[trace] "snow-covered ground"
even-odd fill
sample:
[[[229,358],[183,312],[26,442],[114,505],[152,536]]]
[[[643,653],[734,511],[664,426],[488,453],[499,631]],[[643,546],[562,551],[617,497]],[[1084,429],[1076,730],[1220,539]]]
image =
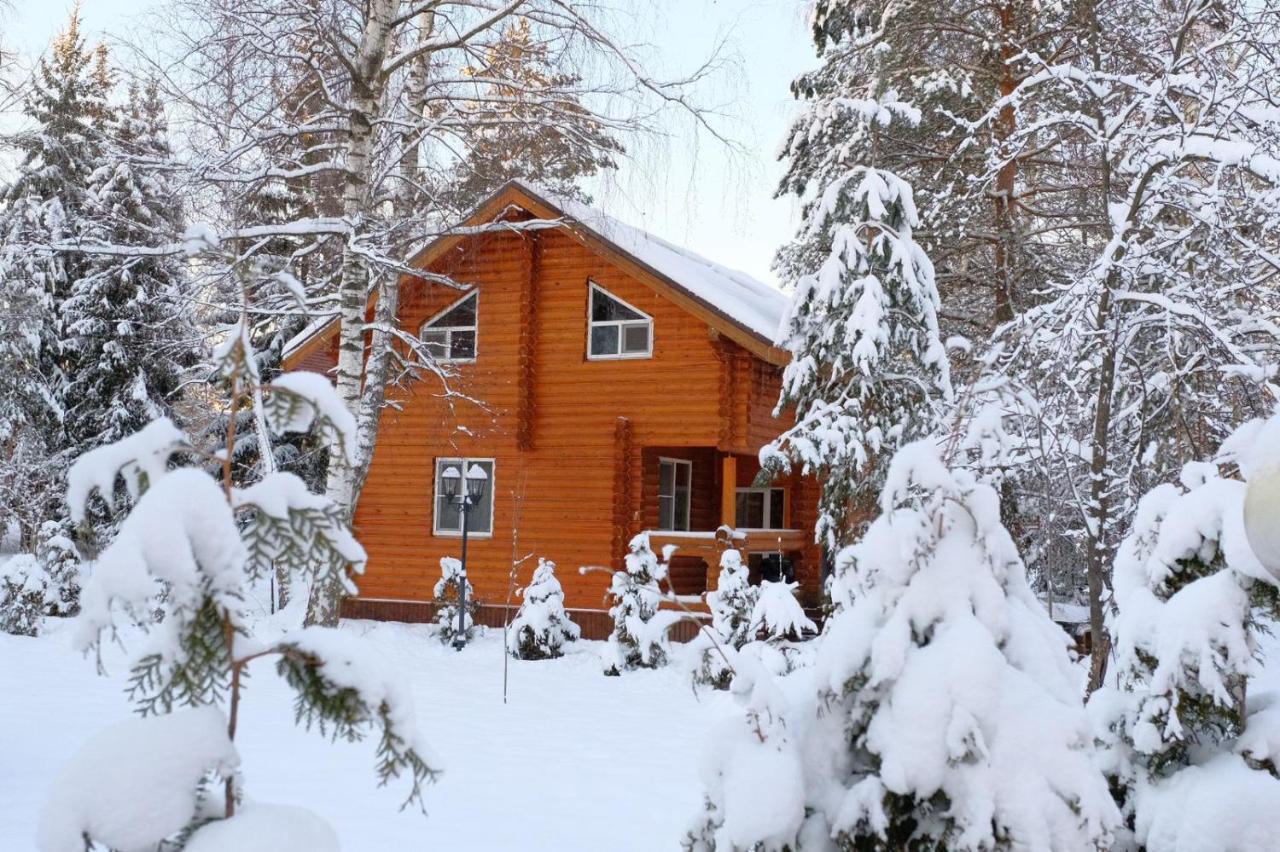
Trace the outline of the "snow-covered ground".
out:
[[[598,662],[600,643],[581,642],[567,658],[544,662],[510,662],[509,703],[503,705],[501,633],[491,632],[460,653],[442,648],[425,627],[357,621],[344,623],[344,628],[367,636],[412,685],[419,719],[445,768],[444,776],[427,790],[428,815],[398,811],[402,789],[375,787],[373,742],[332,744],[295,726],[289,693],[268,663],[252,671],[237,738],[250,799],[309,807],[331,822],[346,852],[399,849],[532,850],[649,850],[674,848],[702,804],[696,769],[703,737],[713,723],[734,710],[726,693],[693,692],[683,666],[604,678]],[[0,847],[16,852],[34,848],[37,811],[54,773],[81,743],[103,726],[132,713],[123,689],[127,674],[122,657],[108,659],[109,677],[96,675],[93,663],[71,651],[66,625],[55,624],[38,640],[0,634]]]

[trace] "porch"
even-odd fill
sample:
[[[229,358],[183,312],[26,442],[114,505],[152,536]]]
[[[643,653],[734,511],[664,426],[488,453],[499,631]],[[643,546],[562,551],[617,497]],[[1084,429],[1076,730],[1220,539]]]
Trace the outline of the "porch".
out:
[[[659,448],[642,450],[642,528],[649,533],[652,549],[659,555],[666,546],[675,547],[669,568],[669,586],[675,594],[692,598],[715,587],[721,555],[728,549],[738,550],[749,569],[751,583],[782,578],[800,580],[803,599],[815,602],[819,593],[821,552],[812,542],[810,517],[816,507],[815,485],[792,475],[760,487],[754,483],[761,467],[754,456],[708,448]]]

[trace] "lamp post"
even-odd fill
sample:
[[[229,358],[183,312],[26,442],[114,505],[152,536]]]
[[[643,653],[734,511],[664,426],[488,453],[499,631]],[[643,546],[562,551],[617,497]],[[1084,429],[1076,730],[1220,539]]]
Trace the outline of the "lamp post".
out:
[[[458,594],[459,598],[458,625],[453,641],[454,648],[460,651],[465,645],[466,613],[467,558],[469,511],[482,499],[487,480],[486,472],[478,465],[473,464],[467,471],[465,476],[466,484],[464,493],[460,488],[463,477],[458,468],[450,466],[442,474],[444,494],[448,500],[459,508],[461,519],[461,567],[458,579]]]

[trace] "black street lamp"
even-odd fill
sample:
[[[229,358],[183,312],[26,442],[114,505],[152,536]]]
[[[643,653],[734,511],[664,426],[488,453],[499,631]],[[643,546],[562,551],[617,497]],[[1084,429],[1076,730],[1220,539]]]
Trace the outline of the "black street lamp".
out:
[[[464,478],[456,467],[448,466],[442,474],[442,484],[445,497],[449,502],[458,507],[461,515],[461,567],[458,582],[459,608],[458,615],[458,627],[453,640],[455,650],[461,650],[466,644],[465,632],[466,606],[468,526],[469,511],[482,499],[487,480],[486,472],[478,465],[473,464],[467,471],[465,477],[466,482],[465,493],[460,493],[460,481]]]

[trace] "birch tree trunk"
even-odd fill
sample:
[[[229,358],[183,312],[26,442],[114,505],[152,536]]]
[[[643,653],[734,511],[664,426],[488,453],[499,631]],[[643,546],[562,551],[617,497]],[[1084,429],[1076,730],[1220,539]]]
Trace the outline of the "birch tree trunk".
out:
[[[353,249],[350,236],[342,251],[338,292],[340,323],[336,386],[340,398],[356,416],[359,425],[355,466],[350,465],[339,450],[331,453],[325,495],[353,517],[361,468],[367,469],[376,432],[377,409],[373,411],[374,422],[370,426],[367,401],[361,399],[365,380],[365,336],[369,291],[369,272],[364,258]],[[382,68],[391,44],[398,0],[368,0],[366,21],[352,65],[349,122],[342,201],[343,216],[354,231],[369,212],[369,170],[377,120],[386,82]],[[337,623],[342,592],[337,581],[313,585],[306,618],[307,623],[331,625]],[[375,340],[372,352],[379,356],[371,361],[366,384],[385,395],[385,374],[390,355],[389,341]],[[390,302],[393,312],[398,295],[393,290],[379,299],[379,316]]]

